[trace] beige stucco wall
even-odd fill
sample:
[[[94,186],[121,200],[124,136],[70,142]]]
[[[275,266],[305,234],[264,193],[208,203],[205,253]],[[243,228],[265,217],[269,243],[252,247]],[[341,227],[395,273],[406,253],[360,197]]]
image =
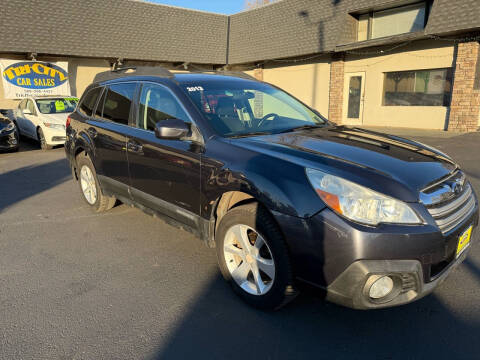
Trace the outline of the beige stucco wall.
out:
[[[388,53],[384,55],[366,57],[347,53],[345,63],[345,77],[350,73],[365,72],[365,97],[364,102],[363,125],[419,128],[438,129],[444,129],[448,108],[440,106],[436,107],[426,106],[382,106],[384,72],[414,70],[442,68],[452,67],[454,54],[454,49],[453,45],[438,41],[423,41],[404,47],[393,53]],[[346,112],[345,104],[342,112]]]
[[[329,58],[322,61],[308,64],[285,66],[268,66],[263,69],[263,80],[279,87],[290,93],[308,105],[314,108],[326,117],[328,113],[329,86],[330,68]],[[253,71],[246,71],[250,75],[254,75]]]
[[[70,77],[70,83],[72,95],[80,98],[87,86],[91,84],[96,74],[100,72],[110,70],[110,64],[107,60],[99,59],[87,59],[71,58],[68,60],[69,64],[68,68]]]

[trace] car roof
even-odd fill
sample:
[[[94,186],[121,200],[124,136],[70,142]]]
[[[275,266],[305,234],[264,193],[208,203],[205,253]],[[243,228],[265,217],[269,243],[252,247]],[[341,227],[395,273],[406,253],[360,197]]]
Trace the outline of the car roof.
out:
[[[177,73],[173,73],[162,67],[127,67],[99,73],[95,76],[93,84],[97,84],[109,82],[110,83],[134,78],[134,80],[147,79],[152,80],[161,79],[166,82],[170,81],[177,83],[206,82],[220,82],[241,80],[246,81],[256,81],[256,79],[246,73],[240,72],[223,71],[213,72],[199,72]]]

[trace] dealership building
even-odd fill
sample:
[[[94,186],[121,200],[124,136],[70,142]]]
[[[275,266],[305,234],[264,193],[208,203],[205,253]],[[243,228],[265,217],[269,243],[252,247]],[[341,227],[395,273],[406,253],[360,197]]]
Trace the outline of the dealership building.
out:
[[[132,0],[3,0],[2,5],[2,31],[0,37],[0,59],[21,61],[66,62],[71,95],[79,97],[98,72],[110,69],[116,64],[131,65],[159,65],[175,71],[207,71],[221,69],[245,71],[258,79],[280,86],[337,123],[353,125],[403,127],[457,131],[477,131],[480,123],[480,0],[437,0],[425,1],[391,0],[281,0],[265,6],[229,16],[185,9]],[[0,108],[15,106],[16,100],[5,97],[4,80],[0,85]]]

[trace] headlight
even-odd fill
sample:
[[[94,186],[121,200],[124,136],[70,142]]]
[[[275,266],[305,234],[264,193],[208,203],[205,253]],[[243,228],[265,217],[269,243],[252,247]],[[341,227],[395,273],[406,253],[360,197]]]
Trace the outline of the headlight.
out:
[[[354,221],[370,225],[377,225],[381,223],[416,224],[422,223],[420,219],[410,206],[403,202],[381,194],[367,188],[346,180],[342,178],[328,174],[318,170],[310,169],[306,169],[307,176],[314,189],[323,201],[334,211]]]
[[[14,129],[15,127],[14,123],[12,122],[13,123],[9,123],[4,130],[6,131],[10,131]]]
[[[56,129],[65,129],[65,126],[61,124],[50,123],[44,122],[44,125],[49,128]]]

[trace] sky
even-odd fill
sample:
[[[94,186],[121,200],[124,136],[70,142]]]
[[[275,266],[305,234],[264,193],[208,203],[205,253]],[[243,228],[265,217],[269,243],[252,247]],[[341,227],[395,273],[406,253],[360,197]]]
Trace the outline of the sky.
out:
[[[238,13],[244,9],[245,1],[243,0],[148,0],[146,1],[162,4],[170,5],[187,8],[212,12],[226,14],[230,15],[231,14]]]

